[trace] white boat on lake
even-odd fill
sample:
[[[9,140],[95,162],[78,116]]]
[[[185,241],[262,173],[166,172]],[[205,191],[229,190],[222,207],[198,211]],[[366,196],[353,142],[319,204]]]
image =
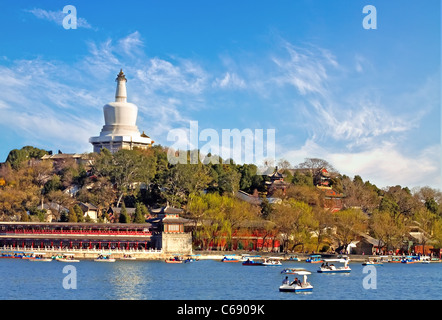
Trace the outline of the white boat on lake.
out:
[[[367,261],[361,264],[364,266],[373,265],[380,265],[382,266],[384,262],[388,262],[388,256],[374,256],[372,257],[368,257]]]
[[[279,257],[269,257],[264,259],[263,265],[268,266],[281,266],[282,264]]]
[[[350,273],[351,269],[348,265],[349,260],[348,258],[346,259],[325,259],[323,264],[321,265],[317,271],[319,273]],[[340,267],[336,267],[333,263],[333,262],[338,263],[343,263],[344,265]]]
[[[293,292],[297,293],[306,292],[310,292],[313,290],[313,286],[307,281],[307,275],[311,275],[311,272],[305,269],[293,269],[293,273],[292,274],[303,276],[303,280],[302,283],[299,279],[295,278],[291,283],[287,275],[286,277],[279,289],[280,292]]]
[[[42,262],[51,262],[52,260],[52,258],[48,258],[45,253],[34,253],[32,257],[29,259],[28,259],[29,261]]]
[[[430,264],[431,262],[431,257],[427,256],[420,256],[420,263],[426,264]]]

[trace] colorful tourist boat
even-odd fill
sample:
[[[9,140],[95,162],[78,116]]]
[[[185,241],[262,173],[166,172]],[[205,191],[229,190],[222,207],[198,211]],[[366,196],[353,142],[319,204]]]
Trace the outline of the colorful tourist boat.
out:
[[[409,264],[413,264],[419,262],[419,257],[417,256],[408,256],[404,257],[401,261],[401,263]]]
[[[14,256],[15,252],[13,251],[2,251],[0,254],[0,258],[15,258]]]
[[[28,259],[32,258],[33,252],[14,251],[2,251],[0,255],[0,258],[4,258],[21,259]]]
[[[183,260],[178,256],[173,256],[175,257],[171,257],[165,260],[166,263],[171,263],[175,264],[179,263],[183,263]]]
[[[57,260],[63,258],[63,254],[61,253],[57,253],[51,256],[53,257],[50,257],[54,260]]]
[[[20,251],[16,251],[15,253],[14,251],[13,258],[18,259],[22,259],[25,254],[25,253]]]
[[[34,252],[24,252],[21,258],[24,259],[32,259],[34,255]]]
[[[290,282],[287,276],[286,277],[279,289],[280,292],[296,292],[294,293],[310,292],[313,290],[313,286],[307,281],[307,276],[311,274],[311,272],[305,269],[293,269],[293,273],[292,274],[303,276],[303,281],[297,280],[295,279],[294,281]]]
[[[189,255],[189,257],[188,255],[184,261],[184,263],[194,262],[199,261],[199,256],[201,255]]]
[[[262,266],[264,265],[262,260],[258,260],[258,261],[253,260],[253,258],[248,258],[246,261],[242,262],[242,265],[247,266]]]
[[[221,260],[221,262],[233,263],[240,262],[240,261],[237,257],[236,259],[236,255],[225,255]]]
[[[307,263],[319,263],[323,262],[322,256],[320,255],[310,255],[306,260]]]
[[[182,254],[178,253],[175,253],[170,256],[170,257],[165,260],[166,263],[179,264],[183,263],[184,261]]]
[[[321,265],[317,271],[319,273],[350,273],[351,269],[348,265],[349,260],[348,258],[346,259],[324,259],[324,263]],[[329,264],[329,262],[336,262],[345,264],[341,267],[336,267],[333,263]]]

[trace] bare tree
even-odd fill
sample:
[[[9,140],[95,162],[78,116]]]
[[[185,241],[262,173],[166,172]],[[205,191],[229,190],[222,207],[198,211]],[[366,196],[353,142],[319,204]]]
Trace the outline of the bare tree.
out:
[[[305,161],[297,165],[296,168],[303,169],[308,169],[313,173],[311,174],[315,175],[319,174],[321,170],[325,168],[329,173],[336,173],[337,171],[330,163],[325,160],[317,158],[306,158]]]

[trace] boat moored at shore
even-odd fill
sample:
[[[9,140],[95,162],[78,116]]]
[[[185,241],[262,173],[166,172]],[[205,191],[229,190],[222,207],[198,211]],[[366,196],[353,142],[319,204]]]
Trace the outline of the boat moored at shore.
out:
[[[401,263],[410,264],[412,264],[420,262],[420,257],[416,256],[406,256],[402,258]]]
[[[180,255],[176,254],[176,255],[170,257],[165,260],[166,263],[179,264],[183,263],[183,259]]]
[[[236,256],[238,255],[224,255],[224,256],[221,260],[221,262],[232,263],[240,262],[240,259]]]
[[[364,266],[373,265],[378,265],[382,266],[384,262],[388,262],[388,256],[375,256],[373,257],[368,257],[367,261],[361,264]]]
[[[122,260],[136,260],[136,257],[135,257],[130,254],[125,254],[119,259]]]
[[[391,256],[389,260],[387,261],[390,263],[401,263],[403,257],[401,256]]]
[[[55,260],[61,262],[69,262],[67,263],[76,262],[80,262],[80,260],[76,259],[75,260],[75,255],[70,253],[65,253],[60,256],[62,257],[56,257]]]
[[[196,262],[199,261],[199,256],[201,255],[190,255],[186,257],[184,261],[184,263]]]
[[[110,253],[101,253],[103,254],[99,254],[97,258],[93,260],[96,262],[113,262],[117,261],[113,258],[112,257]]]
[[[44,253],[35,253],[31,259],[28,259],[28,261],[37,262],[50,262],[54,259],[46,257],[46,254]]]

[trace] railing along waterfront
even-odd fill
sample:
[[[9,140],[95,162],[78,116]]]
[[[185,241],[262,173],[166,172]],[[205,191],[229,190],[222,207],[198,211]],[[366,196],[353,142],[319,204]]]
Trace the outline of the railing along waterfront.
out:
[[[127,249],[117,248],[104,249],[92,248],[70,248],[50,247],[46,247],[40,248],[42,247],[16,246],[17,247],[11,246],[3,246],[1,250],[4,251],[25,251],[30,252],[34,251],[57,252],[72,252],[95,253],[100,253],[104,251],[110,251],[114,253],[129,253],[127,252],[136,253],[151,253],[155,254],[162,253],[162,249],[157,249],[151,248],[147,249],[141,248],[131,248]]]
[[[98,230],[57,230],[53,229],[49,230],[20,229],[15,229],[13,230],[7,230],[3,233],[7,235],[9,234],[32,235],[54,235],[52,234],[59,235],[95,235],[118,236],[122,235],[127,236],[152,236],[152,232],[148,231],[136,231],[110,230],[106,231]]]

